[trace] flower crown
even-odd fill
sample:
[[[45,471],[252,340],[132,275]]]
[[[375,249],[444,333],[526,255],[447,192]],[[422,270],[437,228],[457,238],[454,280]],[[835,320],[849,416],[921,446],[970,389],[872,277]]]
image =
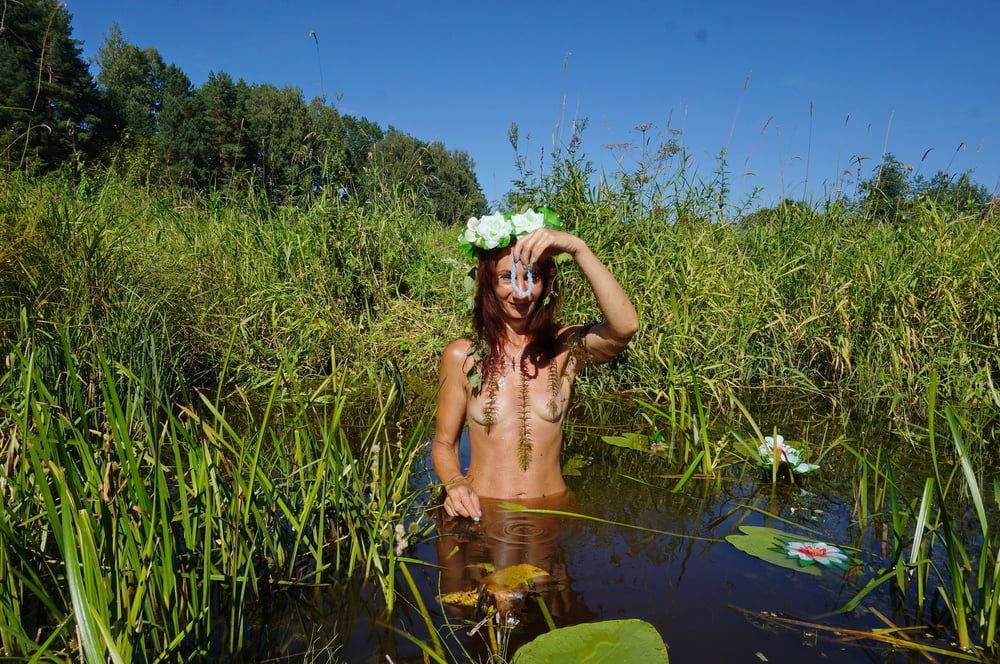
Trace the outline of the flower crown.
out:
[[[477,218],[470,218],[463,233],[457,237],[463,252],[470,260],[476,259],[480,253],[491,249],[507,247],[515,239],[528,234],[540,228],[545,228],[557,230],[561,229],[561,219],[553,209],[546,206],[541,206],[518,213],[507,212],[502,214],[498,212]]]

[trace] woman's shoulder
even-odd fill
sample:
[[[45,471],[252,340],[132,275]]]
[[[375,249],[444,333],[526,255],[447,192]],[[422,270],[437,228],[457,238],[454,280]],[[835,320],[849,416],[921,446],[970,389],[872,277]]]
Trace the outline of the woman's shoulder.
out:
[[[472,340],[467,338],[461,338],[453,341],[446,346],[442,353],[441,360],[442,366],[456,365],[462,367],[470,357],[473,346]]]

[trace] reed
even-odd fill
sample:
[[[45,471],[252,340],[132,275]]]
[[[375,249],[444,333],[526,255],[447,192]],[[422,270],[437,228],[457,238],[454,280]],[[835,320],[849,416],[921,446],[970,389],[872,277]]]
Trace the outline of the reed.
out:
[[[310,386],[293,380],[284,366],[272,378],[266,402],[237,415],[203,395],[198,403],[178,407],[142,377],[142,369],[112,362],[98,349],[98,376],[84,376],[64,335],[60,373],[45,365],[53,360],[23,345],[15,348],[1,380],[0,457],[5,460],[0,535],[0,644],[6,656],[54,657],[69,656],[90,661],[157,661],[240,652],[248,627],[245,617],[255,602],[290,585],[314,585],[355,575],[377,580],[391,608],[395,592],[395,570],[408,542],[423,526],[420,498],[410,481],[414,461],[425,443],[425,419],[397,429],[392,418],[400,394],[388,386],[377,410],[360,426],[342,419],[358,395],[357,384],[338,371]]]
[[[870,413],[926,413],[926,378],[934,368],[939,374],[938,393],[943,402],[979,405],[1000,413],[995,387],[1000,383],[1000,229],[994,208],[972,214],[923,200],[896,223],[873,222],[850,204],[835,200],[817,209],[794,203],[744,216],[739,205],[718,207],[723,175],[701,182],[677,153],[673,167],[639,173],[606,174],[603,186],[592,188],[580,160],[559,161],[542,183],[522,182],[518,199],[545,200],[558,208],[568,229],[582,236],[609,265],[636,302],[642,321],[640,333],[615,371],[594,371],[585,383],[593,392],[628,389],[675,408],[692,400],[696,382],[704,400],[726,405],[729,394],[782,389]],[[444,228],[419,212],[420,202],[389,191],[363,204],[320,197],[307,207],[274,207],[257,195],[228,191],[193,199],[146,188],[111,170],[91,173],[80,181],[0,174],[0,341],[9,346],[17,336],[19,311],[26,309],[31,327],[52,336],[56,325],[66,324],[80,352],[98,342],[116,360],[136,362],[155,345],[165,381],[178,374],[199,387],[214,380],[227,356],[232,380],[258,384],[289,358],[300,376],[326,374],[333,358],[362,370],[372,363],[389,363],[421,382],[432,374],[439,351],[453,338],[467,332],[465,265],[457,259],[454,228]],[[587,321],[598,315],[585,282],[571,266],[564,266],[561,292],[563,320]]]

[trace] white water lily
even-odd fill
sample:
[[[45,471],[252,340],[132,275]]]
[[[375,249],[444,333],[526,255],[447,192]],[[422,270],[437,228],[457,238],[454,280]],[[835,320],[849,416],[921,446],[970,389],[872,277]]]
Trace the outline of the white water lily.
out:
[[[532,232],[543,227],[544,221],[544,215],[533,210],[528,210],[523,213],[512,215],[510,221],[513,227],[514,234],[519,237]]]
[[[848,556],[837,546],[820,542],[786,542],[784,546],[784,553],[791,558],[796,558],[803,562],[799,564],[817,563],[826,566],[846,567]]]
[[[512,231],[512,227],[509,221],[503,217],[503,215],[495,212],[494,214],[481,217],[475,231],[481,241],[472,243],[484,249],[492,249],[498,247],[503,240],[511,235]]]
[[[801,474],[810,472],[820,468],[815,464],[801,463],[800,453],[797,449],[784,443],[784,437],[777,433],[774,437],[766,436],[762,445],[758,449],[761,465],[766,467],[772,465],[776,453],[780,462],[786,463],[794,473]]]

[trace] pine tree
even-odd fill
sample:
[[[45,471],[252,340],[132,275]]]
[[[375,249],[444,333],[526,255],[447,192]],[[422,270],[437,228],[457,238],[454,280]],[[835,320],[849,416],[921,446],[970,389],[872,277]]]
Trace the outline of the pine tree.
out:
[[[61,3],[50,0],[24,0],[5,4],[5,28],[0,34],[0,123],[0,163],[35,171],[53,169],[82,156],[93,156],[100,146],[100,129],[101,101],[86,63],[82,59],[78,41],[71,38],[70,15]]]
[[[229,74],[211,72],[206,82],[195,92],[204,126],[205,148],[207,152],[210,184],[221,187],[232,180],[235,175],[244,173],[248,167],[245,104],[249,88],[244,81],[234,82]]]
[[[113,115],[114,128],[117,135],[126,140],[148,140],[158,132],[158,117],[162,109],[165,68],[162,58],[155,48],[140,48],[124,40],[119,26],[114,24],[98,53],[97,60],[100,69],[96,81],[103,86],[109,109]]]

